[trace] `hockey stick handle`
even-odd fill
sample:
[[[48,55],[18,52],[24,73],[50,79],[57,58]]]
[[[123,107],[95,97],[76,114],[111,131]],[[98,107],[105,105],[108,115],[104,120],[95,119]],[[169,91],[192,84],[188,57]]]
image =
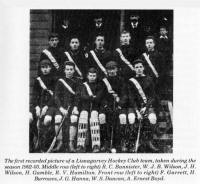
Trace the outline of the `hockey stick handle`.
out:
[[[139,142],[141,130],[141,125],[142,119],[139,120],[139,125],[137,137],[135,147],[135,152],[137,153],[139,145]]]
[[[113,141],[114,127],[114,122],[113,121],[115,120],[116,106],[116,102],[114,97],[113,106],[113,110],[114,118],[112,120],[111,133],[110,147],[111,150],[113,146]]]

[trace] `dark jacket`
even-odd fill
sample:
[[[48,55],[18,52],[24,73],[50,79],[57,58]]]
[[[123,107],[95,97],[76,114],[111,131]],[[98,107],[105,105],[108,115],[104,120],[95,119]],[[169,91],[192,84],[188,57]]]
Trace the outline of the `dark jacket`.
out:
[[[136,109],[139,109],[146,106],[147,108],[154,107],[156,98],[154,87],[154,83],[151,77],[147,76],[144,76],[140,77],[135,77],[135,78],[138,82],[142,88],[145,95],[147,99],[147,101],[145,104],[141,96],[133,82],[129,80],[128,83],[128,93],[129,103],[129,107]]]
[[[72,107],[77,106],[77,107],[79,106],[80,98],[80,89],[82,84],[80,79],[76,78],[77,77],[73,77],[70,79],[65,77],[65,78],[62,79],[72,88],[75,93],[76,94],[73,94],[70,92],[69,91],[60,80],[57,81],[55,89],[55,101],[57,108],[63,107],[63,108],[67,109],[69,105],[70,106]]]

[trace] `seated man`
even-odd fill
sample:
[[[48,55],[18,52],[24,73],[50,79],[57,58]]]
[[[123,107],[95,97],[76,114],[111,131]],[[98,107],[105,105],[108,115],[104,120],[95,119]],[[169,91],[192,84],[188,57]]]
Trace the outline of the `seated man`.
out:
[[[100,126],[101,144],[101,151],[111,151],[108,149],[112,149],[112,147],[116,147],[120,144],[122,145],[121,146],[118,151],[123,151],[123,152],[127,151],[126,148],[125,144],[126,132],[127,125],[126,116],[126,107],[127,99],[126,90],[126,86],[124,81],[117,73],[118,70],[117,63],[113,61],[111,61],[106,64],[106,68],[108,75],[108,77],[103,79],[104,85],[105,90],[104,97],[101,103],[101,107],[99,115]],[[118,131],[119,128],[119,133]]]
[[[128,117],[129,117],[129,121],[130,125],[132,125],[131,131],[134,131],[134,125],[135,120],[134,119],[136,113],[137,115],[138,120],[140,120],[144,119],[148,121],[143,121],[142,123],[146,122],[147,127],[146,125],[147,130],[143,139],[145,138],[145,142],[148,147],[153,151],[158,151],[158,150],[152,143],[154,131],[155,124],[157,123],[157,117],[155,111],[155,98],[154,83],[151,77],[144,74],[144,61],[143,61],[139,59],[135,60],[133,64],[136,72],[136,76],[135,78],[131,78],[129,79],[128,88],[128,93],[130,105]],[[130,135],[134,137],[130,137],[133,145],[136,137],[136,132],[132,132]],[[134,149],[131,150],[134,152]],[[130,121],[130,117],[132,117],[131,119]]]
[[[36,148],[37,147],[38,151],[44,152],[47,148],[45,142],[46,136],[47,134],[52,121],[52,118],[54,114],[53,99],[53,93],[56,81],[54,76],[52,74],[51,69],[51,64],[49,60],[45,59],[40,62],[40,70],[41,74],[35,80],[34,86],[33,89],[33,96],[32,105],[34,108],[32,109],[32,113],[30,117],[31,128],[32,127],[34,127],[32,123],[37,123],[34,120],[38,119],[37,126],[36,124],[38,131],[38,140]]]
[[[81,98],[80,96],[81,102],[80,108],[81,110],[78,125],[77,149],[77,152],[83,152],[88,151],[86,147],[86,141],[87,143],[90,141],[85,139],[89,139],[87,135],[91,135],[92,149],[93,152],[99,152],[100,148],[100,132],[98,116],[99,109],[99,105],[103,95],[103,86],[102,82],[98,82],[97,79],[97,70],[94,68],[90,68],[88,71],[87,77],[87,81],[83,83],[83,86],[81,90]]]
[[[75,152],[75,143],[77,132],[77,125],[79,112],[78,109],[80,98],[80,89],[82,84],[79,78],[77,78],[73,76],[75,71],[75,66],[73,62],[67,61],[65,64],[65,77],[58,80],[55,89],[55,102],[58,109],[58,110],[55,117],[55,122],[56,132],[57,132],[63,117],[67,115],[69,115],[64,122],[63,129],[62,127],[63,133],[63,135],[61,130],[59,134],[58,133],[57,141],[59,142],[58,145],[62,145],[63,142],[66,151],[72,152]],[[59,146],[58,149],[59,150],[61,146]]]

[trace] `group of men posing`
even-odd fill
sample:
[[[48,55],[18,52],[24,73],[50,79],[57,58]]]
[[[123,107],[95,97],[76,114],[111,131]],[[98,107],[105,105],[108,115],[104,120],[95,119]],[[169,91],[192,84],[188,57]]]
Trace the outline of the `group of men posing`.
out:
[[[79,38],[75,36],[70,38],[70,50],[66,51],[62,49],[58,48],[59,38],[57,34],[53,33],[49,36],[49,47],[42,51],[39,64],[38,75],[35,80],[33,91],[33,97],[30,103],[30,152],[96,152],[110,152],[112,150],[119,152],[137,152],[135,145],[138,137],[138,131],[146,132],[141,143],[153,152],[159,151],[152,142],[155,126],[157,122],[157,112],[159,108],[159,96],[165,77],[165,58],[155,47],[155,38],[152,36],[146,36],[145,43],[146,50],[142,53],[137,53],[133,48],[131,44],[131,37],[129,31],[123,31],[120,36],[120,47],[112,52],[104,49],[105,39],[103,34],[97,34],[95,38],[95,49],[88,52],[81,51]],[[56,142],[53,149],[49,150],[52,140],[52,136],[56,136]],[[140,128],[142,121],[142,131]]]

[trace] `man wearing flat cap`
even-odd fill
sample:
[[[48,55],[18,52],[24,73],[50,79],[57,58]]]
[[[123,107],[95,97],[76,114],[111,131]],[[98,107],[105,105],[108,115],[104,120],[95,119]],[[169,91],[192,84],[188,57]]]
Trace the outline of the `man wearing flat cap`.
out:
[[[100,126],[101,144],[101,150],[103,151],[107,151],[113,147],[116,147],[118,152],[119,151],[126,152],[125,140],[126,132],[126,107],[127,103],[126,86],[124,80],[119,76],[118,75],[118,67],[116,62],[114,61],[109,61],[106,65],[106,69],[108,76],[108,77],[103,79],[103,81],[105,88],[104,98],[102,101],[101,107],[99,115]],[[120,140],[121,137],[121,142]]]

